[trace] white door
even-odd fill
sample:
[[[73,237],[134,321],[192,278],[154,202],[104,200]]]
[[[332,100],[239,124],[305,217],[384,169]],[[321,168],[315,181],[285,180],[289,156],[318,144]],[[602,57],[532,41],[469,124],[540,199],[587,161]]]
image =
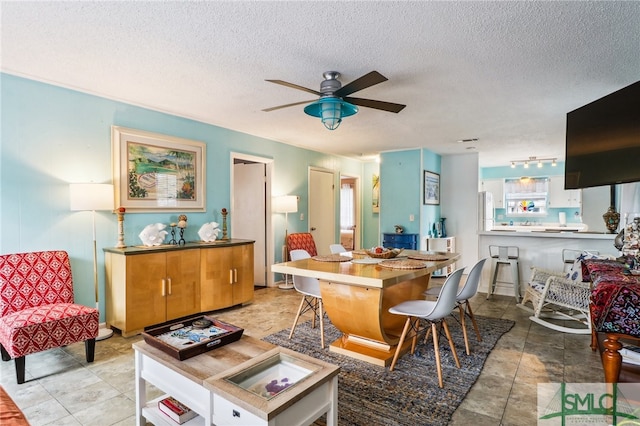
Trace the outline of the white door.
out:
[[[232,230],[233,238],[255,240],[254,251],[254,286],[267,286],[266,229],[266,164],[235,160],[233,166],[233,208],[230,214],[232,218]]]
[[[309,231],[312,234],[317,247],[318,254],[330,254],[329,245],[336,243],[335,212],[335,176],[332,171],[310,168],[309,173],[309,211],[308,215]]]

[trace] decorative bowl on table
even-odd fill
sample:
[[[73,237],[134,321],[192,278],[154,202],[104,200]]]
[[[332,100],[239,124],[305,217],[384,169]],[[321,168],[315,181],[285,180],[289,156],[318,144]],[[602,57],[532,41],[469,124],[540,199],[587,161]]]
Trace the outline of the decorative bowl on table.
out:
[[[403,250],[402,248],[397,248],[391,249],[379,247],[370,250],[366,250],[367,255],[373,258],[389,259],[397,257]]]

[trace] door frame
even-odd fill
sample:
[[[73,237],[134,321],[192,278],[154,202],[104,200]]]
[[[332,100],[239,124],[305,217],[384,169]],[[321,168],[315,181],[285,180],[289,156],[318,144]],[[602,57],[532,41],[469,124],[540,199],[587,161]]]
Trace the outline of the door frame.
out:
[[[361,226],[362,210],[361,211],[362,203],[362,191],[361,182],[362,180],[360,176],[344,174],[340,174],[339,179],[340,183],[339,188],[341,188],[342,180],[343,178],[347,179],[351,179],[355,181],[354,187],[355,195],[354,193],[355,211],[355,227],[356,227],[354,235],[354,250],[357,250],[361,248],[362,234]],[[339,197],[338,212],[338,218],[340,219],[341,209],[340,201],[341,197]],[[339,220],[338,230],[341,231],[340,220]]]
[[[265,194],[266,198],[265,203],[265,216],[266,238],[265,243],[266,271],[267,287],[275,286],[274,282],[273,273],[271,273],[271,266],[274,262],[274,240],[272,226],[272,215],[268,213],[272,211],[271,198],[271,185],[274,159],[236,152],[232,151],[230,157],[230,196],[231,212],[234,208],[234,199],[235,195],[234,184],[234,160],[238,159],[265,164]],[[233,215],[230,215],[230,223],[233,224]]]

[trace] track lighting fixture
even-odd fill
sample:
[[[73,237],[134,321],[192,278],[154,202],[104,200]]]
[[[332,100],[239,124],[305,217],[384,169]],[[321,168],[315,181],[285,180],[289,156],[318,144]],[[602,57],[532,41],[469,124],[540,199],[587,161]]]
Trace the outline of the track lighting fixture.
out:
[[[537,168],[542,168],[546,162],[550,162],[551,166],[555,167],[557,165],[556,158],[539,158],[535,156],[531,156],[527,159],[519,160],[510,160],[510,168],[515,168],[518,163],[522,163],[524,168],[529,168],[529,163],[537,163]]]

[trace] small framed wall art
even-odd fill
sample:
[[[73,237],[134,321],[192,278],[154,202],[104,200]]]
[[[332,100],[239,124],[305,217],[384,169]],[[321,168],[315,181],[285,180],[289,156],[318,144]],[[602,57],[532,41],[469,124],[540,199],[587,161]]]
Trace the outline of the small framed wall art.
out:
[[[424,188],[424,197],[423,204],[428,205],[440,205],[440,175],[434,172],[424,170],[424,180],[423,184]]]
[[[116,126],[112,126],[112,159],[116,206],[126,208],[126,212],[183,211],[205,211],[205,181],[206,145],[201,142]]]

